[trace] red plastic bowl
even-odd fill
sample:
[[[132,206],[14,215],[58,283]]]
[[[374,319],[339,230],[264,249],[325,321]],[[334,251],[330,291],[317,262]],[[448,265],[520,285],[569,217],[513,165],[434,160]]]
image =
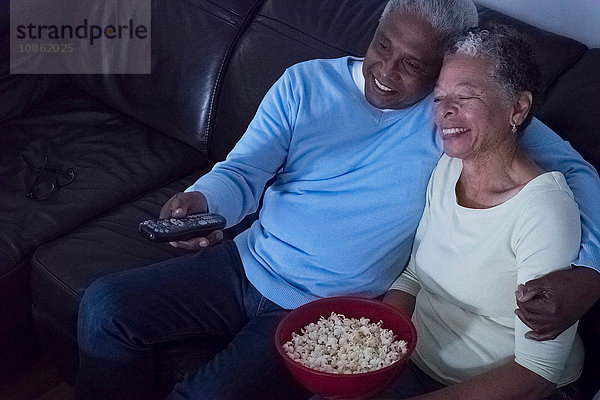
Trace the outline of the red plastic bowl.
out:
[[[333,297],[308,303],[292,311],[281,320],[276,330],[275,339],[277,348],[287,367],[296,380],[314,393],[326,398],[345,399],[367,397],[376,393],[392,382],[403,370],[416,346],[417,339],[415,327],[408,317],[393,307],[380,301],[353,297]],[[312,322],[317,322],[321,316],[328,318],[332,312],[343,314],[349,318],[367,317],[373,322],[383,321],[382,327],[392,330],[398,339],[407,341],[408,352],[402,359],[388,366],[375,371],[353,374],[338,374],[318,371],[305,366],[291,359],[282,349],[282,345],[291,339],[293,332],[300,333],[302,328]]]

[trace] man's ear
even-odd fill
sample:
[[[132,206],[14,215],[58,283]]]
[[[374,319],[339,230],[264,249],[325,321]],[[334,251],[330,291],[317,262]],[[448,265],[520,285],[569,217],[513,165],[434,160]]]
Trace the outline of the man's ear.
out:
[[[523,91],[517,98],[513,105],[513,109],[511,115],[511,122],[518,126],[522,124],[531,110],[533,99],[532,93],[529,91]]]

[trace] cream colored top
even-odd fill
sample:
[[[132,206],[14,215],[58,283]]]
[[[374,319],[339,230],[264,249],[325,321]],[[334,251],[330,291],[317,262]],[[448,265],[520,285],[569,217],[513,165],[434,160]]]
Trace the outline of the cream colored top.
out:
[[[574,325],[554,340],[541,342],[527,339],[523,336],[529,329],[515,315],[517,285],[552,271],[565,268],[577,257],[580,240],[580,220],[578,208],[562,174],[558,172],[547,172],[532,180],[516,195],[501,205],[485,209],[464,208],[456,203],[455,187],[462,169],[462,161],[443,155],[429,181],[426,206],[418,228],[409,265],[393,285],[391,289],[403,290],[416,296],[416,307],[412,318],[418,333],[418,345],[413,357],[414,362],[436,380],[447,385],[460,382],[513,360],[524,367],[561,386],[576,380],[582,372],[583,348]]]

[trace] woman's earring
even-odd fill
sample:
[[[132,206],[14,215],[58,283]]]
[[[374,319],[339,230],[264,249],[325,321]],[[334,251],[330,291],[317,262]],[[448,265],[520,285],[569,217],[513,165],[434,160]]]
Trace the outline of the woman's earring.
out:
[[[511,124],[511,129],[513,134],[516,133],[517,129],[517,127],[515,123],[513,121]]]

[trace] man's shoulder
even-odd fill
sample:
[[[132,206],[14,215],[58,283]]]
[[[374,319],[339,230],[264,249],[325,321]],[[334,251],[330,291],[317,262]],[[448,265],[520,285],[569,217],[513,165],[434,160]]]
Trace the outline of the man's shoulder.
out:
[[[529,125],[525,129],[521,138],[521,144],[523,148],[528,149],[564,142],[564,140],[551,129],[538,119],[534,117]]]
[[[322,66],[326,66],[337,65],[346,61],[351,57],[345,56],[344,57],[330,58],[318,58],[301,61],[295,64],[291,68],[308,68]]]
[[[319,71],[327,71],[325,70],[337,71],[341,65],[347,64],[348,57],[341,57],[339,58],[333,58],[325,59],[327,58],[312,59],[304,61],[299,62],[293,65],[287,69],[288,73],[297,74],[304,74],[308,73],[313,74]]]

